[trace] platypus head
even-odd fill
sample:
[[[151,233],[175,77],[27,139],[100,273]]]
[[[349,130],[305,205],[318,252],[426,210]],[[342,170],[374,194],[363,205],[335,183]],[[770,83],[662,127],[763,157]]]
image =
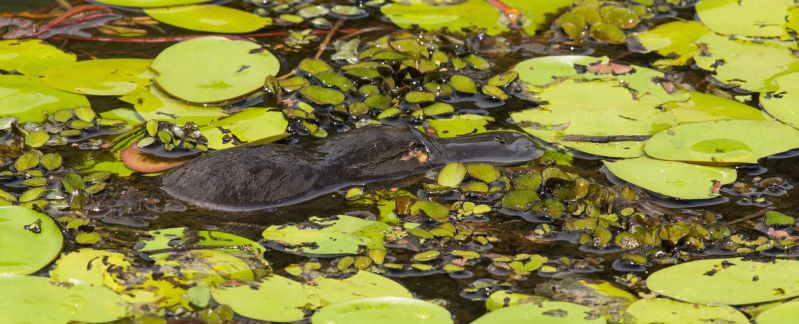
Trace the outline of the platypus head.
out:
[[[519,133],[506,131],[498,131],[450,138],[441,138],[422,135],[432,158],[436,158],[448,162],[490,162],[496,164],[516,164],[533,160],[543,155],[543,151],[527,136]]]

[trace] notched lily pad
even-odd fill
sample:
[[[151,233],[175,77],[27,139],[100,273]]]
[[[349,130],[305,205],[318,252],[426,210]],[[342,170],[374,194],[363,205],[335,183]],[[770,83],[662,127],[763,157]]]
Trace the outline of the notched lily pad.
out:
[[[50,217],[27,208],[12,206],[0,207],[0,230],[3,234],[0,238],[0,273],[7,273],[28,274],[36,272],[47,265],[58,256],[63,244],[63,238],[60,229]],[[17,300],[18,297],[6,297]],[[20,197],[21,202],[24,197]]]
[[[273,225],[263,231],[263,236],[266,240],[274,242],[288,252],[315,255],[327,255],[356,254],[361,247],[382,250],[386,248],[382,245],[384,232],[390,227],[385,223],[366,220],[355,217],[342,215],[335,218],[327,219],[311,218],[308,223],[302,226]]]
[[[679,162],[658,160],[646,157],[634,158],[636,159],[621,160],[613,162],[605,161],[605,165],[612,174],[623,180],[650,191],[670,197],[689,200],[708,199],[719,197],[719,188],[723,185],[732,183],[736,180],[737,174],[735,169],[705,166],[691,164]]]

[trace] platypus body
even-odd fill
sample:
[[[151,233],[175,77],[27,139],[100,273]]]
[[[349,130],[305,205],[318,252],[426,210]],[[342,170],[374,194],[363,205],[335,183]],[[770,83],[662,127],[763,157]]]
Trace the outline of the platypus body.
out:
[[[413,128],[402,126],[368,126],[332,136],[325,140],[297,145],[267,144],[243,146],[209,153],[169,172],[161,177],[162,189],[173,197],[207,209],[233,211],[247,211],[291,205],[348,187],[376,181],[402,178],[440,167],[449,162],[490,162],[502,164],[513,164],[532,160],[543,154],[527,136],[511,132],[493,132],[446,139],[429,136]]]

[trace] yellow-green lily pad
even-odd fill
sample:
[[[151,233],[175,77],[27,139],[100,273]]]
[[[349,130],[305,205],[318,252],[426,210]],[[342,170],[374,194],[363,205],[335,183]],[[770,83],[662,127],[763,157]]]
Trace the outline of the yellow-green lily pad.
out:
[[[68,283],[52,283],[48,278],[10,274],[0,274],[0,311],[3,315],[3,321],[9,323],[69,323],[74,322],[97,323],[111,322],[126,316],[125,302],[112,291],[104,287],[94,286],[78,281],[72,281]]]
[[[44,69],[71,63],[76,61],[76,56],[70,53],[66,53],[56,47],[46,43],[41,40],[4,40],[0,42],[0,69],[9,72],[17,72],[24,75],[31,76],[36,76],[38,72]]]
[[[779,86],[779,90],[772,94],[761,96],[760,101],[761,106],[772,116],[779,120],[796,128],[799,128],[799,72],[779,76],[774,78],[774,82]]]
[[[760,324],[777,324],[793,322],[799,315],[799,302],[795,301],[791,301],[768,309],[755,317],[755,323]]]
[[[247,33],[255,31],[271,24],[273,19],[266,17],[261,17],[252,13],[228,7],[217,5],[190,5],[186,6],[182,6],[159,8],[149,8],[144,10],[147,15],[163,23],[190,30],[218,33]]]
[[[646,143],[645,150],[646,154],[657,159],[678,161],[728,164],[741,163],[756,163],[761,158],[799,148],[799,130],[779,122],[774,121],[742,120],[728,120],[685,124],[659,133],[654,136]]]
[[[16,117],[22,122],[41,122],[45,121],[48,115],[62,109],[70,109],[80,107],[88,107],[90,104],[87,98],[83,96],[62,91],[48,87],[25,76],[13,75],[0,75],[0,107],[2,107],[2,115]]]
[[[150,68],[156,73],[155,80],[159,87],[167,93],[187,102],[207,104],[216,104],[238,99],[263,87],[266,78],[277,74],[280,68],[280,63],[274,55],[257,43],[212,36],[197,38],[175,44],[162,51],[154,60]]]
[[[274,322],[292,322],[302,320],[305,316],[304,308],[312,294],[300,283],[277,275],[273,275],[253,283],[241,283],[233,285],[212,288],[212,296],[218,303],[229,306],[239,315],[253,319]]]
[[[280,111],[263,108],[248,108],[229,116],[216,121],[200,129],[202,133],[208,140],[208,147],[217,150],[229,148],[241,143],[272,142],[289,136],[287,131],[288,121]]]
[[[718,186],[732,183],[736,180],[737,174],[736,169],[696,165],[679,162],[658,160],[646,157],[623,160],[613,162],[605,161],[605,165],[612,174],[625,181],[650,191],[663,195],[675,198],[688,200],[711,199],[719,196]]]
[[[525,303],[499,309],[488,313],[473,321],[472,324],[513,323],[537,323],[560,324],[580,324],[584,323],[599,324],[607,323],[599,312],[585,306],[566,302],[550,301],[542,301],[539,303]]]
[[[132,59],[122,58],[120,59],[103,59],[80,61],[61,65],[44,70],[39,73],[39,77],[42,83],[64,91],[87,95],[110,96],[120,96],[139,91],[151,81],[152,74],[149,70],[151,59]]]
[[[695,43],[698,38],[710,32],[702,23],[695,21],[676,21],[659,25],[646,31],[634,34],[629,42],[631,50],[635,51],[650,52],[655,52],[662,56],[667,57],[654,62],[653,66],[659,67],[670,66],[674,65],[679,66],[685,65],[699,50]]]
[[[159,90],[155,87],[150,87],[148,91],[139,92],[128,96],[123,97],[120,99],[132,104],[136,112],[145,120],[156,120],[167,121],[179,124],[183,124],[190,121],[198,125],[205,125],[224,117],[227,116],[222,108],[216,107],[207,107],[185,103],[170,97]]]
[[[343,279],[336,279],[320,277],[315,280],[306,286],[316,296],[320,299],[322,304],[326,305],[357,300],[365,298],[386,297],[395,297],[412,298],[411,293],[402,285],[393,280],[377,274],[366,271],[360,271],[353,276]]]
[[[632,323],[655,323],[692,324],[715,323],[745,324],[750,323],[744,314],[729,306],[725,305],[712,306],[706,305],[687,303],[664,298],[655,298],[653,299],[642,299],[635,302],[628,307],[625,312],[625,322]]]
[[[61,250],[63,243],[63,237],[59,228],[51,218],[46,215],[27,208],[15,206],[0,207],[0,258],[0,273],[30,274],[42,269],[56,258]]]
[[[309,221],[315,226],[307,227],[284,225],[273,225],[264,230],[262,234],[265,239],[281,245],[286,251],[303,254],[322,255],[356,254],[361,246],[371,249],[386,249],[383,245],[383,232],[390,228],[386,223],[366,220],[355,217],[342,215],[332,219],[323,219],[313,218]]]
[[[105,4],[121,6],[127,7],[144,8],[164,7],[185,5],[203,3],[210,1],[208,0],[94,0],[97,2]]]
[[[788,36],[785,27],[789,8],[795,6],[795,2],[791,0],[703,0],[696,3],[695,10],[700,21],[715,33],[726,35],[733,35],[759,37],[777,37]]]
[[[453,323],[449,311],[439,305],[417,299],[397,297],[379,297],[362,299],[332,304],[317,311],[310,320],[314,324],[337,323],[364,324],[376,323],[389,324],[444,324]]]
[[[647,287],[654,292],[669,297],[686,302],[713,305],[723,304],[732,305],[743,305],[787,299],[799,295],[799,283],[795,278],[799,277],[799,261],[791,260],[759,261],[749,261],[738,258],[729,259],[711,259],[688,262],[672,266],[658,271],[650,275],[646,281]]]

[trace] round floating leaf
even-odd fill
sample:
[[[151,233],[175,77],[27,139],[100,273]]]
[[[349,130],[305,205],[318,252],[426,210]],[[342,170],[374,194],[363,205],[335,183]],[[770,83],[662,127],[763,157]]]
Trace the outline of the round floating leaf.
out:
[[[370,249],[384,249],[383,242],[383,232],[389,228],[387,224],[380,222],[366,220],[355,217],[342,215],[329,220],[313,218],[309,221],[315,226],[297,226],[273,225],[264,230],[262,234],[265,239],[282,245],[286,251],[305,254],[323,255],[354,254],[358,252],[360,246],[364,246]]]
[[[465,115],[456,115],[446,119],[436,119],[428,120],[430,127],[434,129],[439,137],[446,138],[460,136],[470,134],[482,133],[487,131],[486,126],[490,122],[494,121],[493,117],[478,115],[467,114]]]
[[[474,324],[515,323],[579,324],[580,323],[588,323],[599,324],[606,323],[605,319],[596,311],[588,307],[567,302],[543,301],[539,303],[530,303],[520,304],[496,310],[484,315],[471,323]]]
[[[276,57],[257,43],[220,37],[202,37],[182,42],[171,46],[163,51],[156,57],[151,66],[156,73],[155,81],[165,92],[188,102],[201,103],[220,103],[236,99],[261,88],[266,78],[277,73],[281,66]]]
[[[304,308],[309,302],[310,294],[301,283],[277,275],[273,275],[257,282],[249,284],[242,284],[235,286],[227,286],[212,288],[212,296],[218,303],[230,306],[239,315],[253,319],[276,322],[292,322],[301,320],[305,317]]]
[[[115,286],[114,279],[110,277],[111,271],[129,270],[131,263],[123,254],[115,252],[85,248],[61,256],[56,262],[50,273],[51,278],[56,281],[65,282],[72,280],[78,280],[89,285],[102,286],[107,282],[112,283],[108,286]]]
[[[59,49],[40,40],[5,40],[0,42],[0,70],[11,72],[17,72],[29,76],[36,76],[39,71],[47,68],[71,63],[76,61],[76,55],[64,52]]]
[[[698,18],[709,28],[716,33],[726,35],[735,35],[759,37],[776,37],[787,36],[785,26],[788,15],[788,8],[795,5],[794,0],[701,0],[695,7]]]
[[[402,285],[386,277],[366,271],[360,271],[353,276],[343,279],[336,279],[320,277],[316,279],[309,285],[307,285],[322,302],[325,305],[376,297],[396,297],[413,298],[412,294]]]
[[[760,324],[773,324],[790,323],[796,320],[799,315],[799,302],[795,301],[787,302],[778,306],[769,309],[759,314],[755,319],[755,323]]]
[[[689,200],[714,198],[719,196],[717,185],[729,184],[735,181],[737,174],[735,169],[695,165],[680,162],[656,160],[646,157],[634,158],[636,159],[621,160],[613,162],[605,161],[605,165],[612,174],[625,181],[650,191],[675,198]]]
[[[742,120],[767,120],[767,116],[760,110],[734,100],[714,95],[691,91],[689,100],[670,102],[664,105],[674,114],[679,123],[689,123],[737,119]]]
[[[457,187],[464,179],[467,171],[465,166],[462,163],[454,162],[453,163],[449,163],[443,167],[439,174],[437,178],[438,184],[442,186],[453,187]]]
[[[200,129],[202,133],[208,140],[208,147],[217,150],[233,147],[237,144],[245,143],[264,142],[272,142],[290,136],[286,130],[288,122],[282,112],[274,110],[261,108],[249,108],[212,123]]]
[[[194,4],[207,2],[210,0],[94,0],[97,2],[112,5],[141,8],[148,8],[161,7],[176,6]]]
[[[325,307],[315,313],[311,320],[313,324],[334,323],[349,323],[356,324],[360,323],[407,324],[419,323],[434,324],[440,324],[453,323],[450,313],[444,308],[432,303],[416,299],[396,297],[381,297],[355,300],[347,302],[336,303]]]
[[[185,227],[176,227],[174,228],[160,229],[147,232],[149,237],[145,237],[136,248],[139,252],[152,253],[161,250],[182,250],[189,249],[191,245],[207,248],[211,247],[221,249],[235,255],[243,255],[262,256],[265,252],[265,248],[256,242],[246,238],[233,234],[217,231],[210,231],[202,230],[194,232],[189,230]]]
[[[0,274],[0,310],[3,314],[3,321],[10,323],[60,323],[77,322],[98,323],[114,321],[126,316],[125,303],[121,298],[110,290],[104,287],[93,286],[77,281],[73,281],[68,284],[61,284],[51,283],[48,278],[43,277],[25,276],[10,274]]]
[[[2,115],[16,117],[22,122],[42,122],[46,120],[47,115],[63,109],[70,109],[78,107],[89,106],[89,102],[84,96],[73,94],[48,87],[23,76],[13,75],[0,75],[0,107],[2,107]]]
[[[778,92],[772,95],[761,96],[760,101],[761,106],[771,115],[783,122],[793,126],[799,129],[799,73],[791,73],[774,78],[774,82],[778,84],[779,88]]]
[[[183,6],[160,8],[145,9],[145,13],[151,17],[163,23],[186,29],[198,31],[220,33],[247,33],[255,31],[271,24],[272,22],[271,18],[263,17],[245,11],[218,5],[192,5],[188,6]]]
[[[628,307],[625,312],[626,319],[625,322],[634,323],[673,323],[688,324],[717,323],[738,323],[743,324],[750,323],[746,316],[734,308],[725,305],[721,306],[711,306],[687,303],[663,298],[655,298],[653,299],[642,299],[635,302]]]
[[[14,206],[0,207],[0,257],[0,273],[9,273],[28,274],[36,272],[47,265],[58,256],[63,244],[63,239],[60,229],[51,218],[46,215],[26,208]]]
[[[770,40],[756,41],[748,41],[740,39],[732,39],[712,33],[707,33],[695,42],[704,48],[702,54],[693,56],[695,63],[700,68],[714,73],[713,78],[722,83],[745,90],[755,92],[765,92],[778,90],[773,78],[782,74],[799,71],[799,60],[788,46],[789,44]]]
[[[150,256],[155,261],[155,265],[167,269],[174,269],[175,275],[193,282],[203,282],[209,285],[214,286],[219,284],[228,280],[245,281],[249,281],[254,280],[254,274],[252,270],[245,261],[222,250],[201,249],[197,250],[154,254]],[[168,273],[173,271],[166,270]]]
[[[152,75],[149,69],[151,60],[147,59],[98,59],[76,62],[62,65],[41,71],[39,77],[42,83],[61,90],[80,94],[106,96],[122,96],[140,90],[150,82]]]
[[[771,155],[784,152],[792,149],[799,148],[799,130],[775,121],[737,120],[720,121],[684,124],[659,133],[654,136],[646,143],[645,150],[646,154],[657,159],[693,162],[722,163],[757,163],[758,159]]]
[[[667,58],[655,61],[652,65],[657,67],[677,65],[685,65],[689,59],[697,53],[699,49],[695,43],[696,39],[710,32],[702,23],[695,21],[676,21],[659,25],[651,29],[640,33],[636,33],[630,42],[629,46],[631,50],[639,52],[655,52]]]
[[[649,276],[646,281],[647,287],[654,292],[666,296],[691,303],[741,305],[781,300],[799,295],[799,283],[795,280],[799,275],[799,261],[791,260],[778,260],[771,262],[747,261],[740,258],[730,259],[712,259],[688,262],[669,267],[658,271]]]
[[[412,1],[398,1],[381,7],[381,11],[395,24],[403,28],[409,28],[415,25],[427,30],[436,30],[446,28],[453,31],[485,29],[486,34],[495,35],[509,30],[506,19],[499,10],[484,0],[468,0],[452,5],[443,5],[431,4],[430,1],[414,0]],[[508,6],[518,9],[522,13],[523,19],[520,25],[528,34],[532,35],[545,24],[547,15],[553,15],[563,8],[571,5],[574,0],[544,0],[532,2],[524,0],[505,0]]]
[[[223,109],[218,107],[207,107],[189,104],[176,100],[166,95],[155,87],[150,87],[149,91],[145,91],[121,98],[121,100],[131,103],[138,114],[145,120],[156,120],[167,121],[179,124],[183,124],[189,121],[193,122],[199,125],[205,125],[226,116]]]

